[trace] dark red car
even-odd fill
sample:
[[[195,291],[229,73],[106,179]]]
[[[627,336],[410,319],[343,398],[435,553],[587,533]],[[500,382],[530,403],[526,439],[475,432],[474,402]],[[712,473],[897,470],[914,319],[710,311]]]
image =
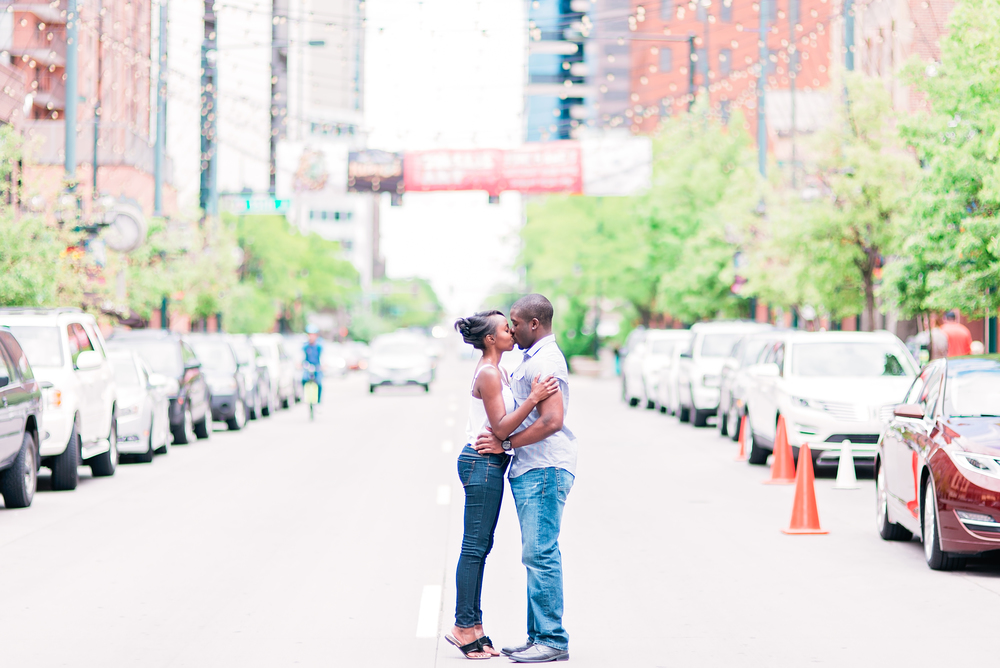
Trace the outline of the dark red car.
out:
[[[1000,356],[983,356],[936,360],[923,369],[881,437],[876,461],[877,521],[880,535],[887,540],[908,540],[915,534],[922,537],[927,564],[934,570],[962,569],[967,557],[1000,548]]]

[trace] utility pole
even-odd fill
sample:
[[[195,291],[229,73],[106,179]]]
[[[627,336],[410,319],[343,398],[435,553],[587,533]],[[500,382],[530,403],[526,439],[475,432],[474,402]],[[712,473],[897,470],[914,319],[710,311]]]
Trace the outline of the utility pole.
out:
[[[695,36],[693,33],[688,35],[689,55],[689,63],[688,68],[689,82],[689,93],[688,112],[691,111],[694,105],[696,95],[695,78],[695,68],[697,60],[695,42]]]
[[[385,276],[385,268],[381,257],[380,242],[380,216],[381,192],[377,191],[372,194],[372,276],[373,280],[382,280]]]
[[[64,111],[65,141],[64,153],[65,159],[65,179],[68,192],[75,192],[76,182],[76,135],[78,92],[78,30],[79,22],[77,0],[68,0],[67,9],[67,29],[66,71],[67,78],[65,90],[65,107]]]
[[[711,0],[697,0],[701,3],[704,12],[703,31],[703,51],[706,61],[702,64],[703,82],[706,98],[710,100],[710,63],[709,34],[710,16],[709,12],[710,8]]]
[[[767,44],[769,30],[768,21],[769,4],[777,0],[760,0],[759,7],[759,61],[756,91],[757,97],[757,116],[758,166],[761,175],[766,177],[767,149],[767,132],[765,108],[765,85],[767,73],[767,66],[769,55]]]
[[[272,0],[271,73],[269,160],[270,177],[269,184],[269,194],[273,197],[276,193],[276,154],[279,141],[286,138],[288,99],[287,101],[288,81],[288,26],[287,22],[288,0]]]
[[[95,96],[93,115],[93,151],[92,174],[92,201],[96,202],[98,195],[98,150],[102,95],[103,61],[103,19],[104,13],[103,0],[97,0],[97,26]]]
[[[163,216],[162,194],[164,177],[163,170],[164,166],[167,113],[167,40],[168,0],[160,0],[159,9],[159,28],[157,86],[157,100],[156,133],[154,157],[154,215]]]
[[[215,217],[218,212],[217,162],[217,22],[213,0],[204,0],[204,36],[201,53],[202,76],[201,81],[201,169],[199,203],[206,217]]]
[[[798,52],[796,44],[796,26],[799,21],[800,0],[789,0],[790,7],[789,16],[789,70],[790,92],[791,122],[790,127],[792,189],[797,188],[797,162],[796,139],[797,124],[796,105],[796,83],[798,68]]]
[[[844,39],[845,53],[845,69],[848,71],[854,71],[855,67],[854,60],[855,19],[853,8],[853,0],[844,0],[845,33]]]

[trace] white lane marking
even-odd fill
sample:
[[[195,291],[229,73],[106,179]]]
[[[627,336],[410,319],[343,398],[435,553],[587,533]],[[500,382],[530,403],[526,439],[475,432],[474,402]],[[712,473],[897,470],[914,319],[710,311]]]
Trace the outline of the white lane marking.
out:
[[[453,448],[453,444],[451,440],[446,440],[442,442],[441,447],[442,452],[446,453],[450,453]]]
[[[437,489],[437,505],[449,505],[451,501],[451,489],[450,485],[439,485]]]
[[[416,633],[416,638],[432,638],[437,636],[441,606],[442,589],[441,585],[425,585],[422,592],[417,622]]]
[[[455,425],[455,421],[453,418],[450,418],[446,419],[445,424],[448,427],[452,427]]]

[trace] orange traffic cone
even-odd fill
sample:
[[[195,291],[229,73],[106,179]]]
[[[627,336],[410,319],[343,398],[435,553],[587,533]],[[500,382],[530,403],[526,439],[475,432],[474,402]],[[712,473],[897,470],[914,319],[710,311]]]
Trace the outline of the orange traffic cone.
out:
[[[741,419],[738,434],[739,452],[735,460],[739,462],[746,461],[748,458],[746,451],[746,440],[747,418],[744,414]]]
[[[793,510],[790,524],[788,528],[782,530],[783,533],[792,535],[803,534],[828,534],[829,532],[821,529],[819,519],[814,487],[814,475],[810,450],[807,444],[803,444],[800,448]]]
[[[795,465],[790,445],[788,441],[784,418],[779,416],[777,425],[776,436],[774,444],[774,457],[771,468],[771,479],[764,481],[764,484],[786,485],[795,483]]]

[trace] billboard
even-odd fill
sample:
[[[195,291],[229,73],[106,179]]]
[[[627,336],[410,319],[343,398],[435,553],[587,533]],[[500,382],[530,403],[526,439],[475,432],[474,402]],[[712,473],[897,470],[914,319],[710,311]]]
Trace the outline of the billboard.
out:
[[[349,155],[347,177],[346,181],[348,190],[354,192],[387,192],[401,194],[404,188],[403,178],[404,170],[404,163],[403,156],[398,153],[394,153],[378,150],[365,150],[363,151],[352,151]]]
[[[348,147],[344,142],[311,140],[307,143],[300,141],[280,141],[276,153],[276,196],[282,199],[290,199],[299,193],[345,193],[348,174]]]

